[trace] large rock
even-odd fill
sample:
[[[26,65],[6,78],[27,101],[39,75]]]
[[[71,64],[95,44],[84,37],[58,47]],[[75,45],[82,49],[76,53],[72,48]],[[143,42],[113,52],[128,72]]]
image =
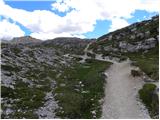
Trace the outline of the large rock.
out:
[[[138,47],[136,45],[128,44],[127,47],[127,51],[132,52],[134,52],[138,50],[136,48]]]
[[[119,48],[124,49],[126,49],[127,45],[128,44],[124,41],[120,41],[122,42],[119,42]]]
[[[154,43],[156,43],[157,40],[154,38],[148,38],[150,39],[146,39],[145,42],[145,43],[149,44]]]
[[[143,33],[139,33],[135,36],[138,38],[143,39],[144,38],[144,34]]]
[[[131,35],[130,38],[130,39],[134,40],[136,38],[135,35]]]
[[[112,36],[111,34],[108,38],[109,41],[112,40]]]
[[[148,32],[145,32],[145,38],[148,38],[150,35],[150,31],[146,31]]]

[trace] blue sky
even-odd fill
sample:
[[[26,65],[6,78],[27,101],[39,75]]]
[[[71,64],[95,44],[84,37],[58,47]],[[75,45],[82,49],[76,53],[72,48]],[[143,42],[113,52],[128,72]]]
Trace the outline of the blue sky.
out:
[[[29,12],[26,14],[30,14],[35,13],[36,9],[37,10],[41,11],[36,14],[40,14],[40,12],[49,11],[47,14],[53,13],[55,18],[54,20],[60,18],[65,19],[61,22],[65,22],[68,24],[62,25],[59,23],[56,24],[53,20],[53,25],[54,26],[58,25],[57,24],[62,27],[61,29],[57,27],[57,30],[56,28],[48,29],[45,31],[43,31],[43,28],[38,28],[40,27],[32,24],[26,23],[25,22],[25,21],[19,19],[14,16],[12,15],[8,15],[7,17],[3,14],[2,16],[1,14],[1,21],[8,19],[6,21],[10,23],[8,24],[13,24],[19,27],[19,29],[23,31],[25,36],[26,35],[30,35],[34,37],[34,36],[38,38],[42,36],[38,35],[44,33],[43,37],[44,35],[53,37],[50,35],[60,36],[62,33],[62,36],[66,36],[70,35],[83,37],[90,38],[96,38],[111,31],[124,27],[130,24],[148,19],[149,19],[153,16],[158,14],[159,13],[155,10],[147,10],[146,8],[142,9],[134,8],[130,12],[128,12],[126,16],[125,10],[121,12],[124,12],[124,15],[117,12],[117,16],[109,17],[102,16],[95,18],[96,16],[92,15],[89,18],[91,12],[87,9],[86,8],[86,12],[88,11],[88,13],[88,15],[84,16],[86,19],[82,18],[83,16],[78,11],[82,11],[83,14],[83,7],[77,7],[77,5],[74,9],[74,6],[64,6],[65,10],[61,9],[63,8],[62,4],[58,3],[57,4],[55,0],[50,1],[24,1],[16,0],[18,1],[11,0],[8,0],[4,1],[5,6],[9,6],[13,11],[14,13],[15,9],[21,10],[25,10],[19,12],[19,15],[24,13]],[[108,10],[104,8],[105,14],[109,15]],[[79,17],[80,21],[80,23],[72,21],[73,20],[77,20]],[[32,27],[31,26],[31,25],[35,27],[36,26],[38,30],[38,31]],[[46,32],[50,31],[51,35],[46,33]],[[73,17],[70,15],[73,11]],[[97,13],[97,16],[100,14],[100,13],[101,12]],[[46,27],[48,27],[52,26],[52,24],[49,24],[51,25]],[[24,20],[27,19],[24,16]],[[81,18],[85,20],[81,21]],[[42,20],[38,20],[42,22],[44,21]],[[82,24],[83,27],[79,26]],[[45,19],[50,19],[49,17]],[[68,21],[66,22],[66,17]],[[76,23],[77,25],[77,30],[76,27]],[[115,12],[116,8],[115,10],[112,12]],[[76,15],[77,15],[77,19],[76,19]],[[67,3],[63,4],[66,5]],[[36,16],[35,19],[37,19]],[[98,11],[98,6],[97,9]],[[9,13],[4,13],[7,14]],[[71,28],[69,27],[72,26]],[[86,26],[86,31],[85,29]]]

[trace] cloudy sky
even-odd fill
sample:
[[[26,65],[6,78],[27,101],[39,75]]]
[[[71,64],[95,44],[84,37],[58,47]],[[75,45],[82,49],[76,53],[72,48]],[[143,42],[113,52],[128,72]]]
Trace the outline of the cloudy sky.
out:
[[[133,23],[148,19],[157,14],[159,10],[160,0],[0,0],[0,39],[11,39],[14,37],[18,37],[22,36],[29,35],[35,38],[42,39],[42,40],[51,39],[57,37],[69,37],[74,36],[72,37],[91,38],[96,38],[111,31],[127,26]]]

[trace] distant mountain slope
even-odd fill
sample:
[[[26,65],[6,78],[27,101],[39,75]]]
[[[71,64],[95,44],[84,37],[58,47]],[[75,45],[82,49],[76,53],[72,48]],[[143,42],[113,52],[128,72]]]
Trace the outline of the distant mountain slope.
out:
[[[150,20],[148,20],[133,24],[129,26],[115,31],[108,34],[102,36],[98,38],[98,41],[97,41],[91,46],[95,52],[111,51],[114,52],[135,52],[141,50],[146,50],[152,48],[154,48],[157,43],[158,43],[159,37],[159,16],[155,16]]]
[[[126,59],[124,58],[128,57],[134,61],[136,61],[138,66],[143,70],[151,77],[158,80],[158,68],[159,52],[158,48],[159,36],[159,16],[155,16],[150,20],[148,20],[133,24],[129,26],[110,33],[102,36],[95,42],[94,41],[90,47],[90,48],[94,53],[98,53],[103,55],[103,57],[108,56],[113,57],[117,57],[122,59]]]
[[[26,37],[20,37],[14,38],[10,41],[9,42],[11,43],[18,44],[22,43],[20,44],[33,43],[43,42],[41,40],[33,38],[29,36],[24,36]]]

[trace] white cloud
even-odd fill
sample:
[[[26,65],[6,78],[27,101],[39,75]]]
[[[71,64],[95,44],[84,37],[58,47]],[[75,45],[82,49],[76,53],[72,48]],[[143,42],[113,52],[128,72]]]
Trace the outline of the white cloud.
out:
[[[10,23],[10,22],[4,19],[5,20],[0,21],[0,40],[4,39],[5,40],[9,40],[13,38],[14,37],[19,37],[24,36],[25,32],[24,34],[24,31],[21,30],[19,26],[14,23]]]
[[[109,29],[109,32],[111,32],[117,29],[118,29],[128,26],[129,24],[126,20],[119,18],[114,18],[112,21],[112,23]]]
[[[52,11],[44,10],[37,10],[30,12],[25,10],[13,8],[3,2],[3,0],[0,0],[0,15],[11,18],[12,20],[17,22],[21,24],[27,28],[33,33],[30,35],[40,39],[49,39],[62,36],[66,36],[68,37],[73,36],[77,36],[84,37],[83,34],[94,30],[95,26],[97,20],[110,20],[112,23],[110,27],[110,31],[112,31],[128,25],[126,19],[131,18],[133,13],[137,10],[145,10],[149,12],[157,12],[159,9],[158,5],[160,2],[160,0],[58,0],[51,5],[53,10],[57,10],[60,12],[64,12],[67,14],[63,17],[59,16],[53,12]]]
[[[76,35],[77,34],[72,35],[69,33],[67,33],[63,32],[65,33],[56,34],[52,32],[46,33],[41,32],[39,33],[31,33],[31,36],[35,38],[43,40],[56,38],[57,37],[67,37],[65,36],[70,37],[75,37],[84,38],[86,37],[80,34],[79,36],[78,34]]]
[[[78,0],[60,0],[55,3],[52,4],[52,6],[55,10],[55,8],[61,12],[65,12],[69,10],[70,9],[75,9],[66,15],[66,18],[69,18],[73,21],[71,22],[76,24],[79,23],[83,26],[83,25],[87,27],[86,31],[90,31],[94,30],[94,26],[93,26],[96,22],[96,20],[111,20],[112,23],[110,27],[109,31],[113,31],[115,30],[126,26],[129,25],[126,19],[127,19],[133,17],[132,14],[133,12],[134,14],[135,10],[145,10],[149,12],[158,12],[159,10],[158,4],[160,4],[160,0],[84,0],[86,1]],[[82,23],[87,23],[87,25],[83,24]],[[121,19],[124,18],[126,18],[125,19]],[[85,28],[86,27],[82,27],[83,28]],[[62,9],[63,7],[63,11]]]

